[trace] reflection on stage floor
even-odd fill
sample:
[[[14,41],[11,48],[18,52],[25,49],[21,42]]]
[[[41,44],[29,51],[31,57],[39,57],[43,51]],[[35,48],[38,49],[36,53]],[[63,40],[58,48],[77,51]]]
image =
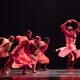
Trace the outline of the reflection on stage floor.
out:
[[[26,70],[26,75],[22,75],[22,73],[21,75],[22,69],[10,69],[8,74],[6,75],[2,75],[0,72],[0,80],[80,80],[80,70],[79,69],[70,71],[65,70],[61,69],[57,70],[59,69],[55,70],[47,70],[49,71],[38,70],[37,73],[32,73],[32,71],[30,70]]]

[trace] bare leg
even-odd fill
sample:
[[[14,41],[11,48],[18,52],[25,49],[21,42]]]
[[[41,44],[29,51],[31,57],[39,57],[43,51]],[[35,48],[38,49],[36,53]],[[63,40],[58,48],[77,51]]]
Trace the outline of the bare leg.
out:
[[[24,66],[23,69],[22,74],[25,75],[26,75],[26,66]]]
[[[32,69],[34,74],[35,72],[36,74],[36,69],[35,71],[36,67],[36,63],[35,65],[34,63],[32,67],[34,67]]]
[[[78,59],[77,58],[72,62],[71,69],[73,69]]]
[[[9,68],[11,68],[12,64],[14,61],[11,55],[9,59],[10,60],[8,60],[2,69],[1,72],[4,76],[5,75],[8,73],[6,73]]]
[[[67,69],[68,71],[71,67],[71,61],[72,57],[71,54],[68,54],[68,58]]]
[[[40,71],[41,67],[41,64],[39,63],[38,68]]]
[[[76,54],[77,53],[73,52],[74,58],[74,60],[71,65],[71,69],[73,69],[78,59],[76,56]]]
[[[48,69],[47,68],[47,64],[44,64],[44,70],[47,71]]]

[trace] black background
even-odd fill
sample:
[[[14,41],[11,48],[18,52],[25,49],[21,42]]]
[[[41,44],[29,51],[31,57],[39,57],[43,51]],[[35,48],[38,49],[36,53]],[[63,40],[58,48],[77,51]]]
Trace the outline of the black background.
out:
[[[15,36],[19,34],[21,35],[25,35],[24,34],[28,28],[29,29],[33,32],[33,39],[34,37],[34,36],[38,35],[42,37],[42,41],[43,40],[45,36],[49,36],[51,41],[50,42],[49,47],[46,53],[46,54],[50,59],[50,65],[49,63],[48,68],[66,68],[67,64],[67,57],[63,58],[58,57],[57,52],[56,54],[55,49],[60,47],[65,46],[65,37],[63,33],[61,31],[61,27],[60,29],[61,24],[69,19],[77,19],[75,20],[80,21],[80,0],[2,0],[0,3],[1,7],[0,12],[0,36],[5,37],[10,37],[8,36],[13,35]],[[80,37],[79,39],[80,33],[77,38],[77,43],[76,41],[77,48],[80,48]],[[78,68],[80,68],[79,63],[80,65],[80,63],[79,59],[75,67]]]

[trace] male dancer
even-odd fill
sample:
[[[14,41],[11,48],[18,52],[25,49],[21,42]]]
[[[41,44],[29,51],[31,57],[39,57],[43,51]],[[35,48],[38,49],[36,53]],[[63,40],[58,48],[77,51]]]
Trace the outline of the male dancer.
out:
[[[57,52],[59,50],[60,51],[58,55],[61,57],[65,57],[67,54],[69,59],[68,60],[67,68],[70,69],[68,68],[73,69],[74,63],[76,62],[77,58],[78,55],[76,50],[76,46],[75,41],[76,43],[76,37],[80,30],[80,28],[79,24],[76,20],[72,19],[67,21],[61,25],[62,32],[65,34],[66,40],[66,47],[63,47],[56,50]],[[68,26],[66,30],[66,24],[69,23],[69,24],[73,22],[77,24],[77,29],[75,30],[74,31],[72,26]]]
[[[28,49],[26,51],[27,56],[28,55],[31,60],[33,69],[32,68],[34,74],[36,71],[36,69],[37,59],[35,54],[37,51],[38,50],[41,39],[41,37],[39,36],[34,36],[36,37],[32,40],[30,40]]]

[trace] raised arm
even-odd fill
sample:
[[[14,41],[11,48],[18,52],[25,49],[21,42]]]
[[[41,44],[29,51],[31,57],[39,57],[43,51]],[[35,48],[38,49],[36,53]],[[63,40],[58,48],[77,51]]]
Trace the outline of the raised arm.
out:
[[[69,20],[67,21],[61,25],[61,29],[64,34],[66,34],[67,33],[66,26],[67,23],[71,23],[71,20]]]
[[[69,37],[71,37],[75,39],[75,37],[66,30],[66,24],[68,23],[72,23],[72,20],[74,19],[72,19],[67,21],[61,25],[61,30],[62,28],[63,33]]]
[[[73,31],[76,33],[77,35],[80,31],[80,22],[75,21],[77,20],[71,19],[72,21],[73,22],[77,24],[77,29]]]
[[[75,33],[78,34],[80,31],[80,23],[78,22],[77,24],[78,26],[76,30],[75,29]]]

